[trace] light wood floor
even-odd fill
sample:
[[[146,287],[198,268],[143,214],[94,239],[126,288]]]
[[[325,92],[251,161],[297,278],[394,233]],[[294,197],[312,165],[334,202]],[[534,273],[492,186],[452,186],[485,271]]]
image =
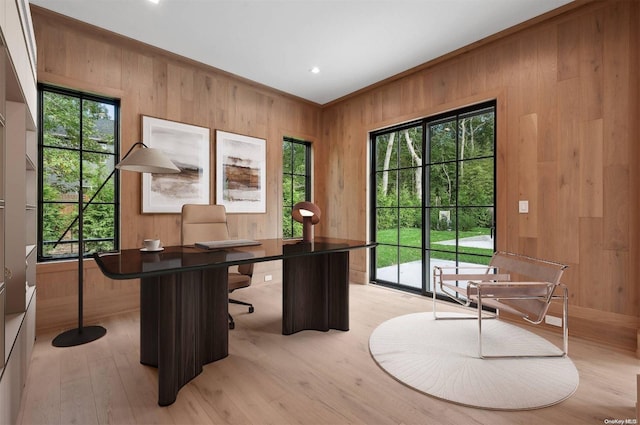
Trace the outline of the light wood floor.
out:
[[[540,410],[520,412],[497,412],[464,407],[438,400],[417,392],[394,380],[375,364],[368,351],[368,337],[375,327],[389,318],[408,313],[432,310],[429,299],[370,285],[351,285],[350,332],[331,331],[327,332],[306,331],[290,336],[281,336],[281,285],[268,282],[234,294],[234,298],[250,299],[256,307],[255,314],[245,314],[241,306],[231,306],[236,322],[236,329],[230,332],[229,357],[204,367],[204,372],[180,390],[176,404],[163,408],[157,405],[157,370],[139,364],[139,319],[136,313],[109,318],[100,323],[109,330],[105,337],[92,343],[72,348],[53,348],[50,341],[56,334],[39,335],[34,350],[19,419],[22,424],[146,424],[157,423],[180,424],[475,424],[603,424],[606,419],[627,419],[635,417],[636,375],[640,369],[640,362],[633,354],[574,339],[570,343],[570,354],[580,373],[580,384],[576,394],[561,404]]]

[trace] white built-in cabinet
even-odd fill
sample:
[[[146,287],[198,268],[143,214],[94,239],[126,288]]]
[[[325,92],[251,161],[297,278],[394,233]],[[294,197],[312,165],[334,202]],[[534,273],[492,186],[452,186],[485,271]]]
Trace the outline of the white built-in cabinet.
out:
[[[37,105],[36,52],[28,0],[0,0],[0,242],[0,424],[16,423],[35,336],[37,216]]]

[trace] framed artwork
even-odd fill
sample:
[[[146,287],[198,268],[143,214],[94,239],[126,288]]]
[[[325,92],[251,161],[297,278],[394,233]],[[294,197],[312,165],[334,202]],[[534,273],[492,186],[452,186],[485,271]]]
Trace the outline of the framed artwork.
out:
[[[210,132],[207,128],[145,116],[142,118],[143,134],[143,143],[149,147],[156,148],[163,151],[181,171],[176,174],[154,174],[144,173],[142,180],[142,213],[180,213],[183,204],[189,203],[202,204],[209,204],[210,196]]]
[[[217,130],[216,135],[216,203],[225,206],[227,213],[266,213],[266,140]]]

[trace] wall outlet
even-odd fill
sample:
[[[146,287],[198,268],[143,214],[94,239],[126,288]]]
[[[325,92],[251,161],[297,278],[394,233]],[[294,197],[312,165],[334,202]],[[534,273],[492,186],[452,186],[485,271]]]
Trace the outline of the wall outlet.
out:
[[[529,207],[528,200],[520,200],[519,203],[519,213],[528,213],[529,211]]]
[[[264,277],[264,281],[271,281],[272,279],[272,275],[270,274],[266,274]]]
[[[562,325],[562,318],[548,315],[546,315],[545,318],[545,323],[554,326],[561,327]]]

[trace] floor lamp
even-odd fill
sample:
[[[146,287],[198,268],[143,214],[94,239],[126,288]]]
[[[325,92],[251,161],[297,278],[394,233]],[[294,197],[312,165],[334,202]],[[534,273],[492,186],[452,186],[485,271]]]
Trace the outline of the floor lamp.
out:
[[[78,225],[78,327],[61,333],[53,339],[52,345],[56,347],[69,347],[84,344],[98,339],[106,334],[106,329],[101,326],[83,326],[83,290],[84,272],[83,268],[84,250],[83,219],[83,213],[118,169],[143,173],[179,173],[180,171],[162,151],[154,148],[149,148],[141,142],[136,142],[129,150],[87,203],[83,204],[83,189],[81,183],[78,192],[78,215],[59,239],[58,243],[77,221]],[[142,147],[134,151],[135,146]]]

